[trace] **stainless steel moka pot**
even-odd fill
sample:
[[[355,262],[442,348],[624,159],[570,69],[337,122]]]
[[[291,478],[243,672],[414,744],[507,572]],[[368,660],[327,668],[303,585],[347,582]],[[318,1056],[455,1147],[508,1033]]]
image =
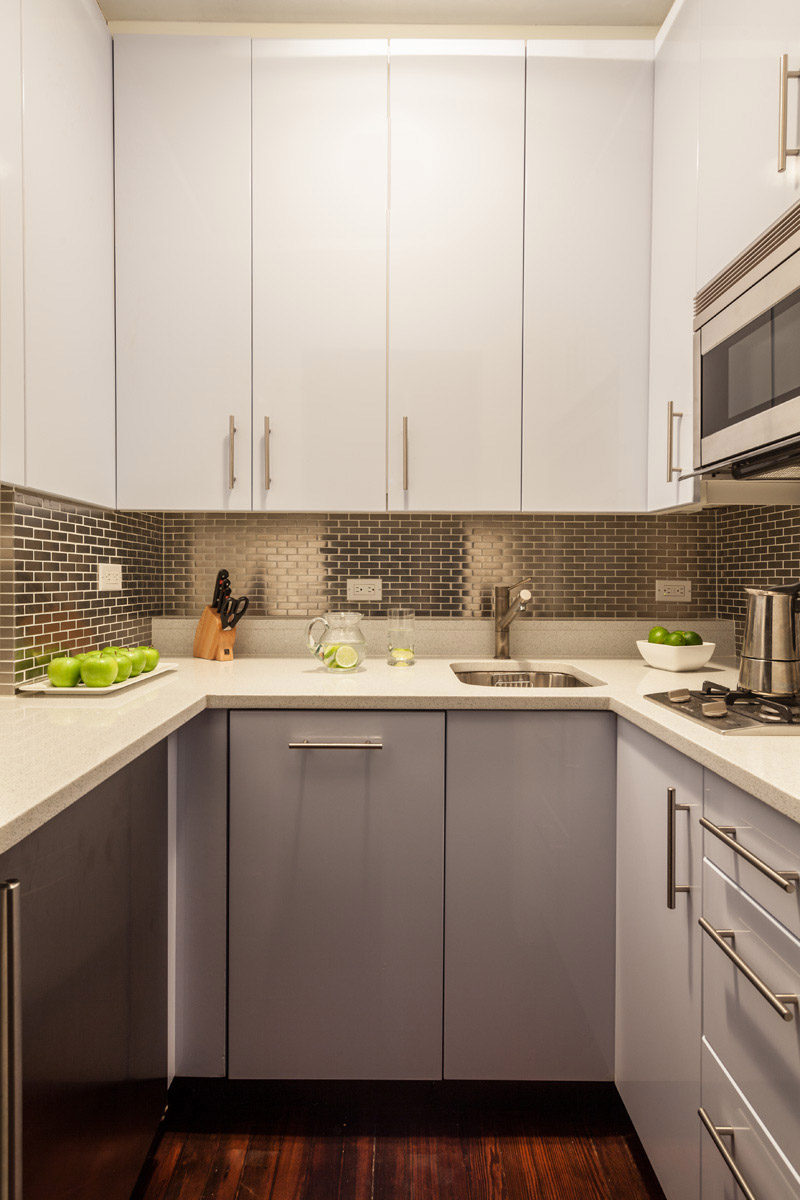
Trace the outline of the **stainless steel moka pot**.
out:
[[[745,588],[748,598],[743,642],[740,660],[739,687],[765,697],[786,697],[800,692],[800,583],[769,588]]]

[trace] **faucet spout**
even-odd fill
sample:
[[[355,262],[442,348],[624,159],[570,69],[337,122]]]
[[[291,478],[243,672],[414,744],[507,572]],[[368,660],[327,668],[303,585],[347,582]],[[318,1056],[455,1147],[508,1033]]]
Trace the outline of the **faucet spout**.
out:
[[[532,598],[532,591],[524,585],[532,581],[524,580],[513,587],[507,586],[496,586],[494,590],[495,642],[495,659],[509,659],[509,628],[514,620],[520,613],[525,611]],[[516,598],[511,602],[511,594],[513,590],[517,591]]]

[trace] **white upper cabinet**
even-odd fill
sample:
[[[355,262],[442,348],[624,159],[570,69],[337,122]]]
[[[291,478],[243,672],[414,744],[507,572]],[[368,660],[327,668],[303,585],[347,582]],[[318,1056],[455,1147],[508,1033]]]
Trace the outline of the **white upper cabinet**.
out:
[[[18,0],[7,0],[0,7],[0,481],[24,484],[24,334],[23,311],[23,236],[21,110],[20,10]]]
[[[693,468],[693,300],[696,287],[697,195],[700,68],[700,0],[685,0],[658,50],[655,65],[651,289],[650,316],[650,402],[648,448],[648,509],[661,509],[694,501],[694,481],[679,482],[678,475]]]
[[[241,510],[251,508],[251,258],[250,165],[251,45],[247,38],[133,36],[115,38],[116,185],[117,217],[118,500],[120,508]]]
[[[391,41],[390,102],[390,207],[388,480],[390,510],[520,510],[520,470],[525,44],[501,41]]]
[[[94,0],[24,0],[22,8],[22,61],[24,84],[25,352],[26,484],[41,490],[109,506],[115,503],[114,235],[112,45],[108,30]],[[140,438],[150,446],[154,430],[142,424]]]
[[[789,156],[785,172],[778,172],[779,108],[779,58],[787,53],[789,70],[800,70],[800,11],[795,0],[702,0],[700,150],[697,282],[701,288],[800,196],[800,159]],[[788,81],[787,139],[789,148],[800,146],[800,79]]]
[[[384,509],[386,504],[386,362],[388,77],[388,42],[379,40],[279,41],[253,42],[253,508],[279,510]]]
[[[526,190],[524,403],[522,508],[529,511],[638,511],[645,507],[648,371],[652,114],[653,67],[651,43],[536,43],[528,44]]]

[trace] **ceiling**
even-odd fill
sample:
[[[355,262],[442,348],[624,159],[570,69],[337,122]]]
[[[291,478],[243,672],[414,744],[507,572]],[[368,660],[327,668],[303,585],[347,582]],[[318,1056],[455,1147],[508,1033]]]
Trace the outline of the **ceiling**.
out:
[[[107,20],[188,21],[297,23],[506,25],[605,26],[660,26],[671,5],[671,0],[97,0]]]

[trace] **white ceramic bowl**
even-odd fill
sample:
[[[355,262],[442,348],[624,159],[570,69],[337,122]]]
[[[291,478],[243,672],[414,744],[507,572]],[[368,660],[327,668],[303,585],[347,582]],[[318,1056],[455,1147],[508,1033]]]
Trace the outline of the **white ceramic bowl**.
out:
[[[673,646],[656,643],[651,643],[646,640],[638,640],[636,644],[643,659],[652,667],[670,671],[690,671],[702,668],[712,658],[716,643],[708,642],[691,646]]]

